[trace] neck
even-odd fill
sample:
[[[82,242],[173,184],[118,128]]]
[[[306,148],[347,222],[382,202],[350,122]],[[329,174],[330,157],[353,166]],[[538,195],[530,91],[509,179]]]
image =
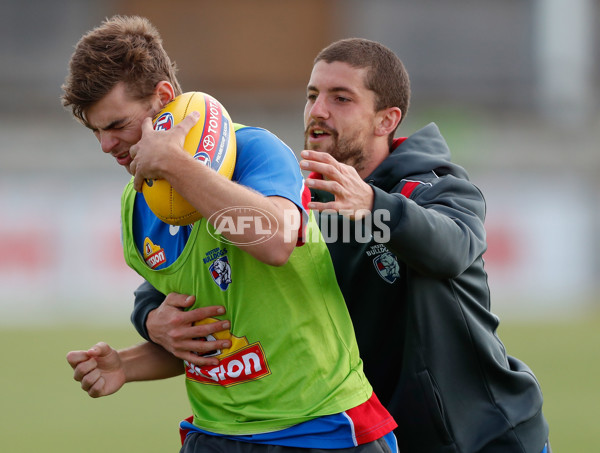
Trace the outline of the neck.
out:
[[[362,161],[360,168],[355,167],[359,175],[363,179],[367,178],[389,155],[390,151],[386,145],[386,148],[379,147],[373,150],[368,156],[368,158]]]

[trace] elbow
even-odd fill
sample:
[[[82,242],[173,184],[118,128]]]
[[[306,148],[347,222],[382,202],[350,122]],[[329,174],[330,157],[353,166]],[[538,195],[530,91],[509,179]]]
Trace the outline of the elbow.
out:
[[[280,267],[286,264],[287,263],[289,259],[289,255],[285,256],[281,255],[283,256],[272,257],[274,258],[267,260],[266,263],[274,267]]]
[[[286,264],[295,248],[296,244],[286,240],[282,237],[278,237],[276,236],[265,243],[262,249],[261,257],[258,259],[271,266],[280,267]]]
[[[460,270],[456,268],[445,266],[434,266],[416,263],[415,263],[410,266],[415,270],[421,275],[425,277],[437,280],[449,280],[454,279],[461,275],[464,269]]]
[[[273,251],[271,249],[263,261],[267,264],[276,267],[280,267],[286,264],[290,257],[293,250],[286,247],[273,247]]]
[[[421,261],[412,265],[422,275],[439,280],[454,279],[463,274],[481,255],[478,256],[474,254],[465,253],[456,255],[448,254],[444,254],[432,255]]]
[[[268,241],[257,246],[245,249],[245,251],[257,260],[265,264],[275,267],[280,267],[286,264],[290,257],[294,247],[289,248],[287,243],[283,246],[274,242]]]

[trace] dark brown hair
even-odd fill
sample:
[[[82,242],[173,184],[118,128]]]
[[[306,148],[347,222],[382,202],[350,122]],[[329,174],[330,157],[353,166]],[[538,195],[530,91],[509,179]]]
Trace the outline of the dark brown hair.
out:
[[[176,96],[182,93],[176,77],[176,66],[170,59],[163,47],[159,32],[148,19],[136,16],[123,16],[117,15],[103,21],[101,25],[83,35],[77,44],[69,64],[69,72],[63,85],[62,103],[66,107],[71,107],[73,115],[85,124],[85,110],[101,99],[120,82],[124,82],[129,95],[138,100],[145,99],[151,95],[158,82],[165,80],[173,85]]]
[[[340,62],[346,63],[355,68],[368,68],[365,82],[365,87],[375,93],[376,111],[391,107],[399,107],[402,113],[401,123],[407,113],[410,101],[410,83],[408,74],[402,62],[392,50],[377,42],[359,38],[349,38],[334,42],[321,51],[314,60],[314,64],[322,60],[327,63]]]

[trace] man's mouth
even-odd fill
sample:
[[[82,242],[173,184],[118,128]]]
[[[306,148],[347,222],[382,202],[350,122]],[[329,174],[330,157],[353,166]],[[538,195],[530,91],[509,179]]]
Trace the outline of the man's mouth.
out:
[[[117,161],[119,165],[127,165],[132,162],[130,161],[132,160],[130,155],[128,151],[114,156]]]
[[[309,128],[309,132],[308,134],[311,139],[317,140],[325,138],[334,135],[332,131],[327,128],[317,126],[313,126]]]
[[[315,129],[311,131],[310,136],[315,139],[318,139],[324,136],[331,135],[326,132],[320,129]]]

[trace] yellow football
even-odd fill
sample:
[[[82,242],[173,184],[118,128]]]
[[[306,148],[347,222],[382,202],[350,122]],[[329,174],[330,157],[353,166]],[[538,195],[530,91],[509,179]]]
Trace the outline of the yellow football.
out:
[[[236,143],[234,127],[231,118],[223,106],[213,97],[203,92],[188,92],[178,96],[156,115],[153,121],[154,130],[168,130],[181,121],[192,111],[199,111],[200,119],[187,135],[183,148],[195,158],[227,178],[231,179],[234,170],[236,159]],[[152,212],[164,222],[174,225],[184,225],[194,223],[202,217],[191,204],[175,191],[167,180],[144,180],[142,192],[145,199]]]

